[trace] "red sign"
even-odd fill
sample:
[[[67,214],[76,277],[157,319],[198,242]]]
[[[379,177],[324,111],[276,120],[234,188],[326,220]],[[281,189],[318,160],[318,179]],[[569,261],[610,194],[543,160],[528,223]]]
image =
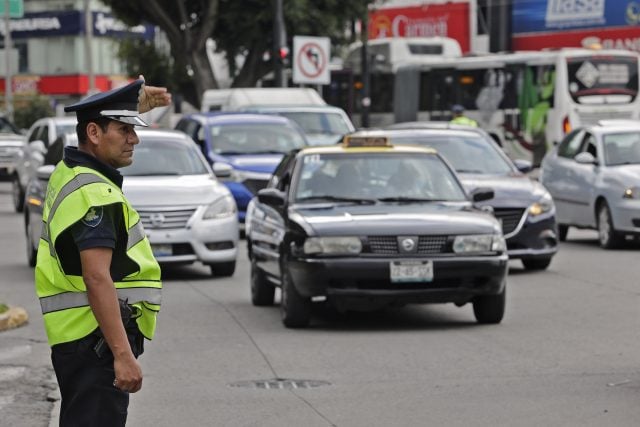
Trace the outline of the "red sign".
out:
[[[544,48],[579,47],[587,47],[598,45],[605,49],[624,49],[640,52],[640,27],[635,26],[605,29],[602,28],[571,31],[536,33],[520,34],[513,35],[513,50],[540,50]]]
[[[459,43],[464,54],[470,50],[470,29],[469,4],[465,2],[450,2],[446,4],[434,5],[427,5],[399,8],[386,8],[374,10],[369,14],[369,39],[388,37],[425,37],[442,36],[456,39]]]

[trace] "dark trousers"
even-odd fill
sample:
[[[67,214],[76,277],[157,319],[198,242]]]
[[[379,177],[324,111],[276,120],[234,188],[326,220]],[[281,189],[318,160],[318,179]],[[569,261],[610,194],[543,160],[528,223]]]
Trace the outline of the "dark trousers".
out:
[[[125,426],[127,417],[129,400],[129,392],[124,392],[113,386],[115,376],[113,355],[107,348],[99,358],[94,350],[94,346],[100,338],[96,334],[91,334],[86,337],[75,341],[56,345],[52,347],[52,361],[61,394],[60,427],[114,427]],[[130,343],[136,357],[143,352],[141,347],[142,337],[139,332],[136,334],[128,333]]]

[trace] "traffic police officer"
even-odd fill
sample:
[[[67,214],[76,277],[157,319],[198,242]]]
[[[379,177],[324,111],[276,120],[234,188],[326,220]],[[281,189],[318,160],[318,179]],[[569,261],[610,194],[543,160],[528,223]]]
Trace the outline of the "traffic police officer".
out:
[[[125,426],[130,393],[137,392],[142,386],[142,372],[137,358],[143,351],[143,340],[153,338],[161,297],[160,268],[153,255],[138,215],[121,191],[123,178],[117,169],[131,164],[134,148],[139,141],[133,126],[147,126],[138,114],[155,107],[170,104],[171,98],[165,88],[145,86],[142,78],[124,87],[95,95],[64,109],[77,113],[78,147],[66,147],[63,161],[58,164],[50,177],[43,213],[43,232],[40,240],[35,274],[36,290],[41,304],[48,341],[52,348],[52,361],[62,396],[60,418],[60,426]]]
[[[464,125],[468,126],[477,127],[478,125],[476,121],[464,115],[464,107],[459,104],[454,104],[451,109],[453,118],[449,123],[460,125]]]

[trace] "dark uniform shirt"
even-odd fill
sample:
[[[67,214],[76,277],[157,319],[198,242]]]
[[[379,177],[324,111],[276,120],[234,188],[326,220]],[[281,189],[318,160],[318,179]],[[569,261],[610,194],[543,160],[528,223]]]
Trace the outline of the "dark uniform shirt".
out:
[[[111,276],[114,281],[119,281],[125,276],[138,270],[137,266],[126,254],[127,236],[121,203],[95,207],[90,208],[83,218],[62,233],[55,244],[65,273],[72,275],[82,275],[82,270],[79,251],[87,249],[101,247],[113,249],[111,268]],[[100,161],[91,155],[81,151],[74,147],[65,147],[63,160],[68,167],[82,166],[96,170],[105,176],[121,189],[123,177],[116,169]]]

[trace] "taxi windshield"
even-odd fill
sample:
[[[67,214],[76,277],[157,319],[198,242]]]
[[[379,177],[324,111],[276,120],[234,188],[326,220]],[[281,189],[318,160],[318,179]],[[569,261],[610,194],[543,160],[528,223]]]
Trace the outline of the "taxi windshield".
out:
[[[377,153],[321,154],[309,153],[302,158],[297,185],[294,191],[294,201],[299,203],[340,202],[399,202],[466,201],[466,195],[452,172],[437,155],[424,153]]]

